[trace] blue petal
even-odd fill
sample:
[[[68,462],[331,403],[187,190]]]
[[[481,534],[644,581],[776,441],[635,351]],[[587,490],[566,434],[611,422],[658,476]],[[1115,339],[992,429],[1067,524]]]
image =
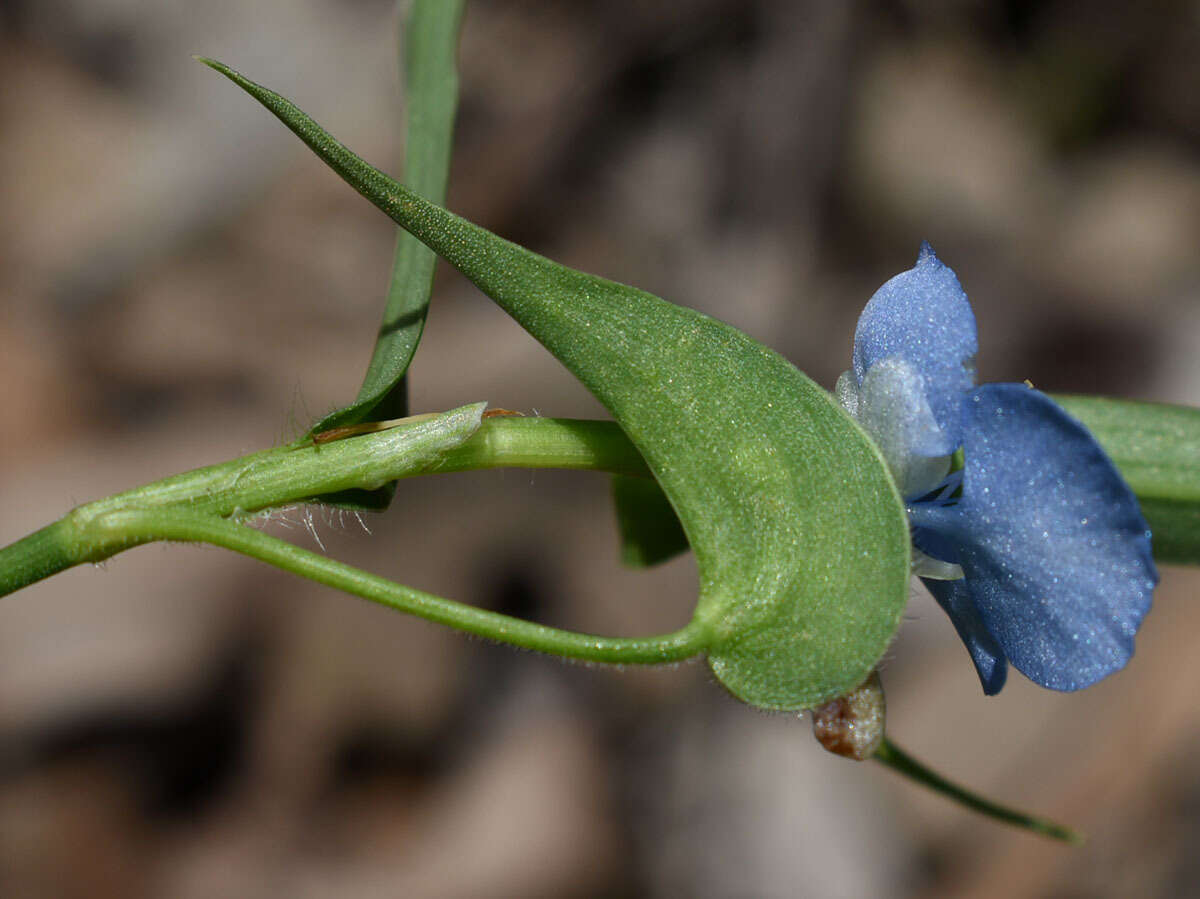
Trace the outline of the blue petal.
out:
[[[856,328],[852,368],[860,385],[874,363],[897,356],[909,363],[924,380],[925,395],[941,432],[931,444],[920,448],[921,455],[934,456],[952,454],[960,444],[960,410],[965,395],[975,384],[974,358],[978,350],[975,319],[966,296],[952,270],[940,262],[927,243],[923,243],[915,267],[892,278],[876,292],[864,310]]]
[[[947,581],[943,580],[922,579],[924,584],[950,618],[958,634],[968,649],[976,668],[985,694],[992,695],[998,693],[1005,684],[1007,673],[1007,661],[1001,648],[983,621],[964,580]]]
[[[913,546],[933,558],[948,563],[959,564],[959,556],[956,541],[952,538],[933,528],[915,526],[911,528]]]
[[[1079,690],[1122,668],[1133,654],[1134,635],[1148,609],[1158,576],[1151,556],[1150,533],[1132,492],[1089,432],[1043,394],[1020,384],[989,384],[972,392],[964,410],[965,471],[962,496],[956,507],[914,506],[909,510],[915,524],[932,528],[957,541],[957,560],[966,574],[965,582],[984,623],[1015,667],[1039,685],[1060,690]]]

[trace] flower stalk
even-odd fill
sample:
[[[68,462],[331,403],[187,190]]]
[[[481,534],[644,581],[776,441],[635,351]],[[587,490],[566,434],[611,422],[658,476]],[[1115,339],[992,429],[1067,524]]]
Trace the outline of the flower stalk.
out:
[[[1075,845],[1082,845],[1085,841],[1083,834],[1044,818],[1019,811],[990,800],[949,781],[914,758],[884,736],[874,755],[875,760],[908,778],[964,806],[993,819],[1054,839]]]

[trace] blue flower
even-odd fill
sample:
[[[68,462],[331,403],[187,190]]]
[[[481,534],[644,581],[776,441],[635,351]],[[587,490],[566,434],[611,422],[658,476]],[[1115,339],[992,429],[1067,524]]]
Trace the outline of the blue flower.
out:
[[[838,379],[838,399],[878,444],[905,499],[913,532],[914,568],[951,619],[975,663],[985,694],[996,694],[1005,683],[1008,662],[1041,686],[1066,691],[1081,689],[1122,668],[1133,654],[1134,636],[1149,607],[1158,576],[1151,555],[1150,534],[1135,497],[1091,433],[1045,395],[1025,384],[975,384],[976,325],[971,307],[953,271],[939,261],[928,244],[923,244],[915,267],[892,278],[875,293],[862,314],[854,337],[853,368]],[[961,447],[961,468],[953,463]]]

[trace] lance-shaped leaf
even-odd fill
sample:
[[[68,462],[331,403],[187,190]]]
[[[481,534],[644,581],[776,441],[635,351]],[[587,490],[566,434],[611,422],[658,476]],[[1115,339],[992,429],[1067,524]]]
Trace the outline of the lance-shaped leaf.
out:
[[[424,200],[354,155],[290,102],[218,63],[205,60],[261,101],[359,192],[462,272],[554,354],[608,408],[642,454],[675,509],[697,558],[701,594],[695,615],[709,631],[708,657],[716,677],[738,697],[763,708],[800,710],[855,688],[877,663],[896,630],[908,591],[909,532],[902,504],[878,451],[829,395],[779,355],[729,325],[630,287],[569,269],[504,240]]]
[[[456,59],[459,27],[465,0],[416,0],[402,20],[401,35],[406,119],[404,181],[413,192],[437,204],[445,200],[458,91]],[[386,307],[374,351],[362,386],[353,404],[328,414],[311,429],[315,433],[372,419],[398,419],[408,414],[404,377],[423,330],[434,273],[435,255],[403,229],[398,233]]]

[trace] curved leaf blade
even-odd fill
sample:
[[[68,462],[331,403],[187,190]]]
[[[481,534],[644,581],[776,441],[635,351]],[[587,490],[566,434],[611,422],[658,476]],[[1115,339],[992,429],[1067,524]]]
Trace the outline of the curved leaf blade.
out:
[[[292,103],[221,64],[204,60],[256,97],[360,193],[466,275],[548,349],[605,404],[640,451],[676,511],[696,555],[702,586],[695,617],[709,628],[709,664],[720,681],[739,698],[765,709],[802,709],[835,697],[857,686],[880,659],[897,628],[909,587],[909,532],[903,506],[878,451],[831,396],[773,351],[724,323],[636,289],[558,265],[427,202],[350,152]]]

